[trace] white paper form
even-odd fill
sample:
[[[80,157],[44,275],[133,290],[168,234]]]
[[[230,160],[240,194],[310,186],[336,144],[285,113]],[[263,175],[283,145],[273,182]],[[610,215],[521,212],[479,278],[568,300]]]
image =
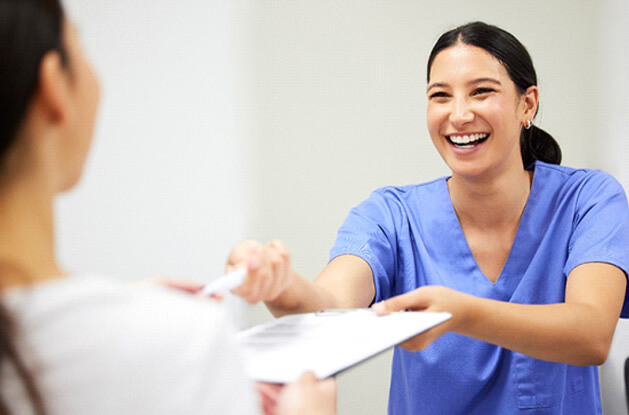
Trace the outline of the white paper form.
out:
[[[380,316],[369,309],[353,309],[355,310],[331,311],[284,316],[268,323],[253,327],[238,333],[238,340],[243,350],[246,369],[251,378],[258,381],[277,383],[286,383],[297,379],[304,371],[311,371],[319,378],[323,379],[334,375],[447,320],[452,316],[448,313],[422,312],[398,312]]]

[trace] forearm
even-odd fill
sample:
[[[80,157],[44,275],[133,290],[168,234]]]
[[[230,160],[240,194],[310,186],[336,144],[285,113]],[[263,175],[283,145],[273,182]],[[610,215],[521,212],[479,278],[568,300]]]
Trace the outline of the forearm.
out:
[[[565,303],[545,305],[529,305],[509,303],[473,297],[469,297],[469,318],[465,319],[466,323],[455,329],[458,333],[494,344],[539,359],[576,365],[598,365],[604,362],[608,353],[615,326],[607,317],[589,304],[571,304]]]
[[[323,270],[314,282],[293,272],[290,284],[275,300],[266,302],[268,308],[276,316],[287,314],[310,312],[332,308],[344,308],[367,307],[373,302],[375,291],[371,269],[363,259],[350,255],[343,255],[333,259]]]
[[[312,312],[329,308],[338,308],[338,300],[329,292],[310,279],[296,273],[290,284],[275,300],[265,301],[266,306],[275,317],[279,317],[283,315]]]
[[[564,302],[544,305],[512,303],[477,297],[440,286],[425,286],[385,301],[374,306],[379,313],[403,310],[432,311],[448,311],[453,317],[445,323],[405,342],[403,346],[410,350],[421,350],[445,332],[450,331],[481,340],[539,359],[576,365],[598,365],[605,362],[625,297],[626,275],[619,269],[609,264],[590,263],[577,266],[567,278]]]

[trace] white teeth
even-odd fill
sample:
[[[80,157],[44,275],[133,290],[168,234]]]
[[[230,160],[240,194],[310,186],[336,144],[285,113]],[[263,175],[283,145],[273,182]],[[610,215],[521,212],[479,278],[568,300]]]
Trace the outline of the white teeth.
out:
[[[477,134],[463,135],[452,135],[448,136],[449,140],[453,143],[459,145],[464,145],[475,142],[482,139],[486,138],[489,134],[481,133],[475,133]]]

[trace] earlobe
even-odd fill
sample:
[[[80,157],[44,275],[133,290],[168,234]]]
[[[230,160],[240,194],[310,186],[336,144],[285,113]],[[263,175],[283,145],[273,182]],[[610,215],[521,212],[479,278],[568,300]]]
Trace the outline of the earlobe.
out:
[[[41,112],[47,117],[48,121],[57,124],[63,123],[67,120],[69,113],[69,82],[67,70],[64,66],[61,58],[58,52],[54,51],[50,51],[43,56],[41,63],[39,73],[39,84],[33,101],[34,105],[38,105]]]

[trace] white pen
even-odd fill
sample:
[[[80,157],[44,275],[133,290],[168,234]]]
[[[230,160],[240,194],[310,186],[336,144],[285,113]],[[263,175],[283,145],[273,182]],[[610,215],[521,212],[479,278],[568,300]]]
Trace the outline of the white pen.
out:
[[[202,294],[207,295],[212,295],[218,292],[222,292],[224,293],[238,287],[238,286],[242,285],[244,281],[247,274],[247,268],[241,268],[236,270],[235,270],[216,278],[205,285],[201,291]]]

